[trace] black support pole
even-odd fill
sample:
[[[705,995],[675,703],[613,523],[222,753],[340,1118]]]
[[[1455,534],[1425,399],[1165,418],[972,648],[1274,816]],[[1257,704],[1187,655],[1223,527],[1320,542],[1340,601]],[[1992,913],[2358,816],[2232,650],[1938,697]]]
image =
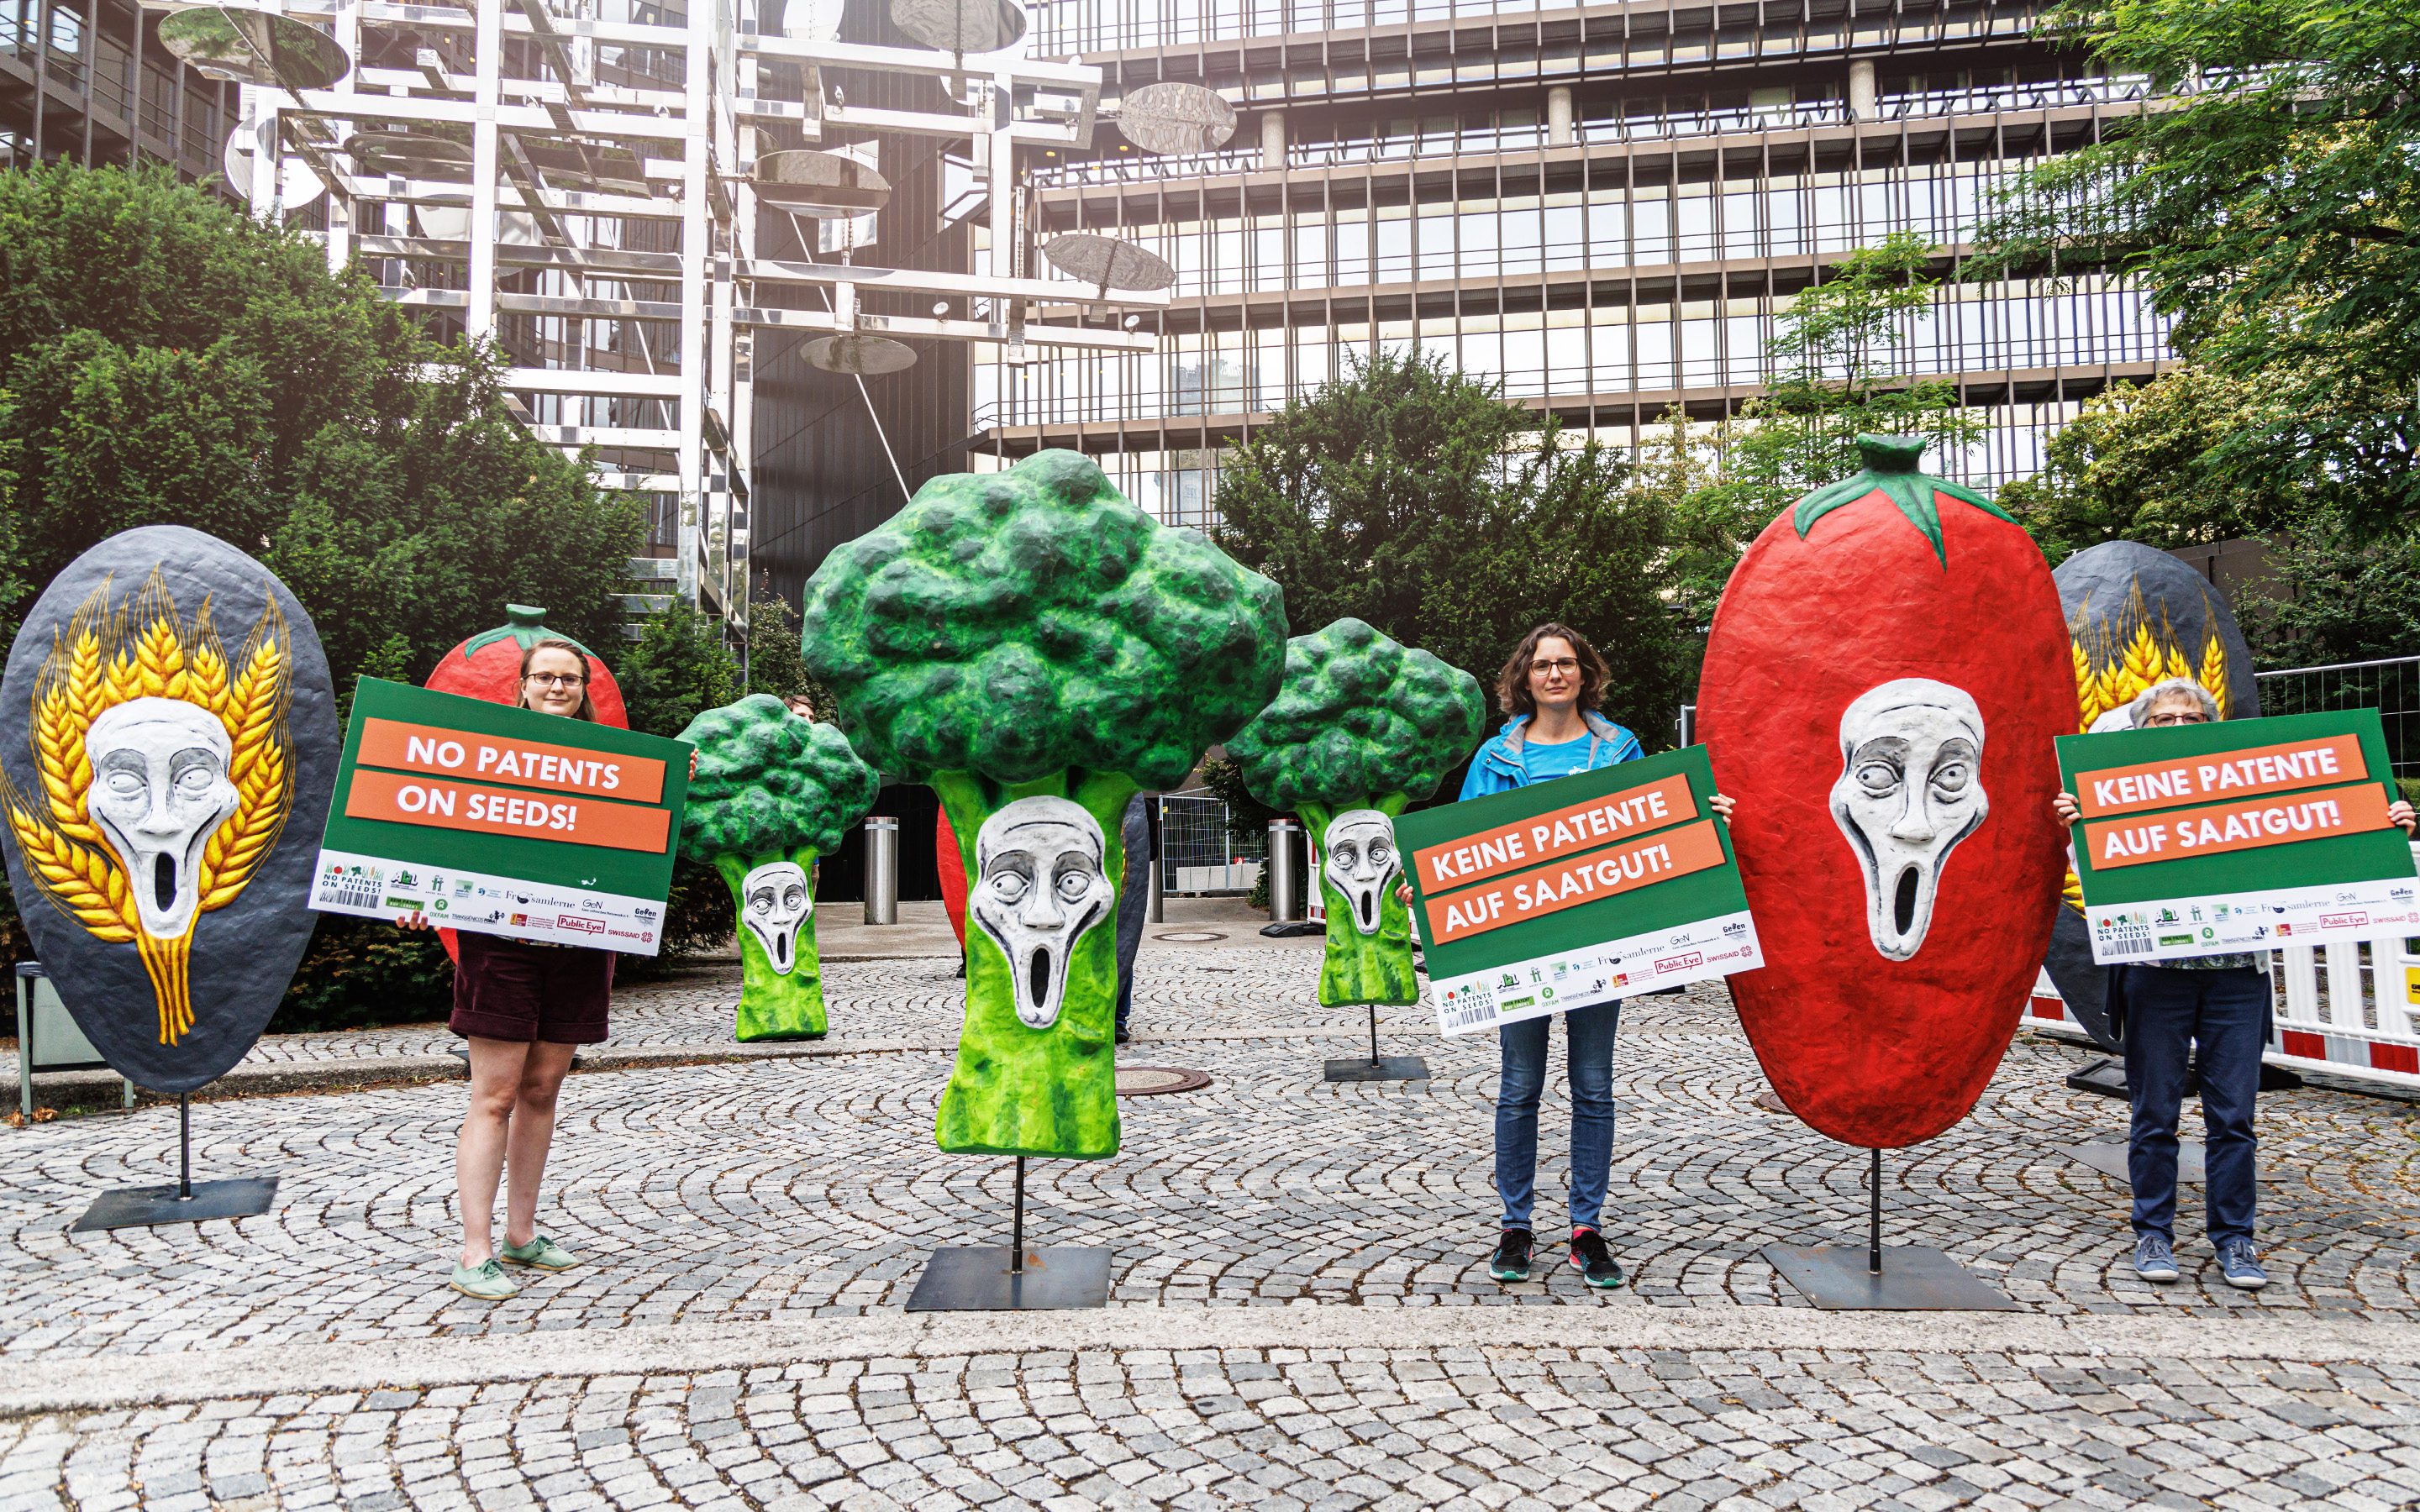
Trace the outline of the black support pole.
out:
[[[1878,1277],[1883,1272],[1881,1227],[1882,1198],[1881,1194],[1882,1173],[1881,1149],[1875,1147],[1870,1152],[1871,1159],[1869,1172],[1869,1272]]]
[[[1371,1059],[1373,1065],[1380,1064],[1376,1034],[1375,1012],[1375,1005],[1372,1003],[1369,1007],[1369,1025],[1371,1050]]]
[[[191,1180],[190,1092],[179,1092],[180,1151],[180,1168],[178,1196],[179,1200],[190,1200],[193,1196]]]
[[[1010,1273],[1020,1273],[1024,1271],[1023,1234],[1025,1193],[1026,1157],[1020,1155],[1016,1158],[1016,1171],[1012,1247],[1009,1268]]]

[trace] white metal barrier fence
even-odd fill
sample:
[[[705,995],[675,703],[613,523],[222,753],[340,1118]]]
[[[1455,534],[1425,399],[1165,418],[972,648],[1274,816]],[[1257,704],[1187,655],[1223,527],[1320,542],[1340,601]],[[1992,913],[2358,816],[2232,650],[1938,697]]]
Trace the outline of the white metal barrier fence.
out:
[[[2271,952],[2271,973],[2277,995],[2267,1062],[2290,1069],[2322,1072],[2355,1080],[2420,1090],[2420,938],[2386,938],[2313,946],[2287,946]],[[2065,1011],[2044,972],[2026,1009],[2024,1023],[2071,1040],[2087,1038]]]
[[[1219,799],[1187,795],[1163,795],[1160,799],[1162,889],[1165,894],[1217,894],[1250,892],[1258,879],[1266,838],[1231,833],[1229,806]]]

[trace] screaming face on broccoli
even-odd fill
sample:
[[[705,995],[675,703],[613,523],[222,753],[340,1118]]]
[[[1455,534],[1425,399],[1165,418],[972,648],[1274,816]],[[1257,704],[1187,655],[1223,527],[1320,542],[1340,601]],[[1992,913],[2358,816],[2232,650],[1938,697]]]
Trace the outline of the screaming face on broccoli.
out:
[[[1326,949],[1318,996],[1323,1006],[1418,1001],[1407,910],[1396,898],[1397,857],[1391,822],[1409,802],[1426,797],[1478,742],[1485,713],[1478,681],[1422,650],[1407,649],[1362,622],[1347,618],[1288,642],[1283,686],[1277,699],[1225,746],[1253,796],[1272,808],[1295,810],[1320,845]]]
[[[811,671],[836,695],[842,726],[884,773],[936,789],[964,853],[970,882],[966,1026],[936,1129],[943,1149],[1085,1158],[1112,1155],[1118,1147],[1112,1035],[1117,980],[1113,930],[1123,810],[1137,790],[1177,785],[1202,753],[1274,695],[1282,670],[1284,618],[1278,586],[1238,565],[1193,531],[1165,529],[1120,497],[1095,464],[1074,452],[1044,451],[1003,472],[935,478],[891,521],[829,556],[806,588],[801,644]]]
[[[698,751],[682,825],[682,855],[718,868],[738,906],[744,982],[736,1020],[736,1038],[741,1041],[821,1037],[828,1027],[813,920],[812,879],[817,856],[832,853],[872,805],[880,782],[874,769],[859,759],[839,729],[800,719],[777,698],[761,694],[699,715],[679,735]]]

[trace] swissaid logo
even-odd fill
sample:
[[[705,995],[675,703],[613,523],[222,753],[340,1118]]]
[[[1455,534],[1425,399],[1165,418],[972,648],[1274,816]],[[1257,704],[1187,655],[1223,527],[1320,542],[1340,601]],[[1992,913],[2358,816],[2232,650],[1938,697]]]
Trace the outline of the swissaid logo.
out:
[[[559,914],[555,921],[557,926],[563,930],[600,935],[607,928],[602,920],[587,918],[572,915]]]

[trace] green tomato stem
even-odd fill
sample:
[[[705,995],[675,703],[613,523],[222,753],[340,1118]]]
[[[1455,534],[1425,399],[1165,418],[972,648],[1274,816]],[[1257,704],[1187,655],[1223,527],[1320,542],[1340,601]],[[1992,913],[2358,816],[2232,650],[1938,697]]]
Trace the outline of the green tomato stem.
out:
[[[942,1150],[1082,1159],[1112,1156],[1119,1149],[1120,1128],[1115,1094],[1114,1020],[1118,984],[1113,903],[1073,946],[1061,1010],[1053,1025],[1036,1030],[1018,1019],[1009,960],[970,914],[966,943],[966,1013],[953,1074],[940,1101],[935,1135]],[[971,773],[939,773],[932,778],[961,849],[971,895],[984,885],[976,861],[976,839],[984,822],[1009,803],[1031,795],[1064,796],[1080,805],[1101,827],[1105,844],[1104,870],[1114,887],[1124,874],[1123,817],[1138,785],[1122,774],[1071,770],[1033,782],[1003,785]]]
[[[753,932],[742,923],[736,925],[743,965],[743,989],[735,1013],[735,1037],[739,1042],[821,1038],[828,1032],[828,1017],[813,912],[801,921],[794,949],[792,969],[786,974],[778,972]],[[773,853],[758,856],[717,856],[714,862],[734,896],[735,907],[745,910],[740,894],[741,879],[755,867],[782,860],[791,860],[809,875],[811,895],[818,852],[810,847],[788,853]]]

